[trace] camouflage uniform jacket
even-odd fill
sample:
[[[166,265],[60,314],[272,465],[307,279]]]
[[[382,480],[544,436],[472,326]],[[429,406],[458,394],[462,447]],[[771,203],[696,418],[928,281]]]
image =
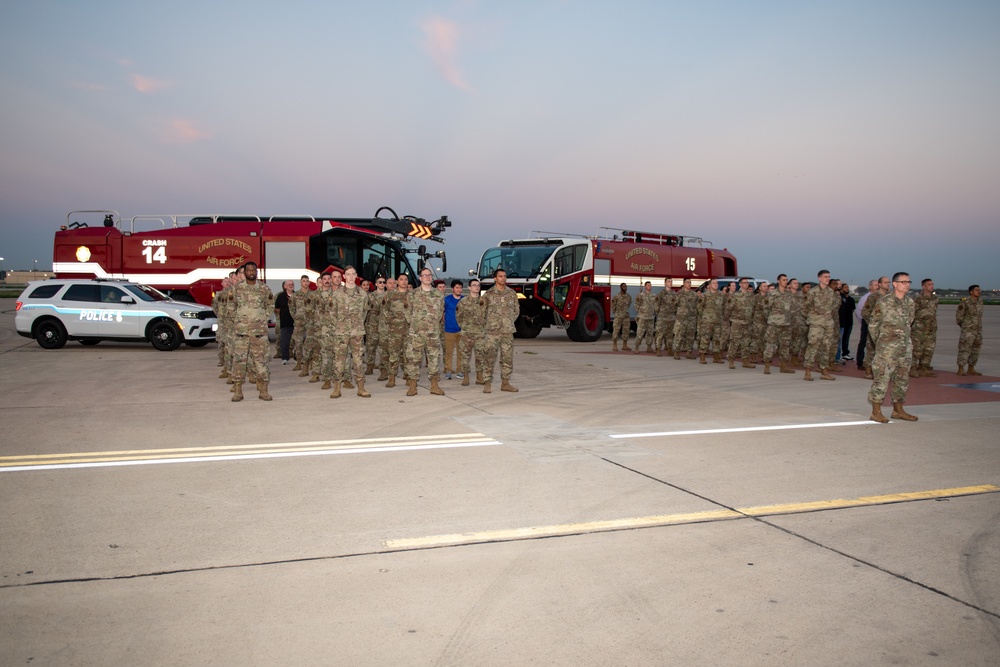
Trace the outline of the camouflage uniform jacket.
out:
[[[878,301],[882,295],[880,291],[873,291],[868,296],[862,309],[862,320],[870,323],[872,313]]]
[[[381,330],[381,321],[382,323],[381,312],[382,306],[386,293],[376,291],[369,292],[367,296],[368,302],[368,309],[366,319],[366,327]]]
[[[692,290],[682,290],[677,293],[677,305],[676,314],[678,319],[690,318],[696,315],[698,305],[698,294]]]
[[[611,304],[612,316],[615,319],[620,318],[629,318],[629,310],[631,305],[632,299],[629,294],[620,292],[612,298]]]
[[[740,324],[749,324],[753,318],[753,314],[756,304],[755,296],[752,291],[745,291],[741,290],[730,296],[730,322]]]
[[[315,335],[324,336],[331,336],[337,334],[337,324],[335,319],[334,304],[334,292],[330,290],[317,290],[312,298],[313,310],[313,319],[314,325],[312,331]]]
[[[409,324],[409,334],[414,335],[440,335],[444,312],[444,297],[437,289],[425,290],[419,287],[407,293],[408,307],[406,311],[406,317]]]
[[[643,320],[652,321],[655,316],[655,298],[651,293],[647,293],[644,288],[636,297],[635,302],[637,320]]]
[[[767,324],[778,325],[791,325],[793,322],[793,313],[795,298],[790,290],[781,291],[779,288],[769,292],[769,311],[767,319]]]
[[[723,293],[718,291],[714,292],[706,291],[701,295],[698,307],[699,320],[706,322],[721,322],[724,303],[724,297]]]
[[[906,294],[901,300],[892,293],[880,298],[869,321],[869,335],[875,340],[877,353],[889,353],[898,352],[905,348],[906,357],[912,355],[910,332],[915,313],[914,301]]]
[[[677,293],[671,289],[667,288],[658,293],[656,297],[656,307],[657,317],[664,320],[671,320],[676,318],[677,304]]]
[[[483,334],[485,330],[486,322],[485,318],[486,314],[484,309],[480,307],[481,296],[471,296],[471,295],[462,299],[458,304],[456,310],[456,317],[462,332],[470,336],[478,336]]]
[[[337,335],[349,337],[362,337],[365,332],[365,321],[369,306],[368,296],[359,287],[352,289],[341,288],[334,295],[332,300],[333,312],[333,317],[336,322],[337,330]]]
[[[508,287],[501,292],[494,285],[481,296],[482,307],[485,311],[486,334],[493,335],[513,334],[516,330],[515,321],[519,315],[519,304],[515,291]]]
[[[922,292],[914,298],[915,315],[913,325],[913,330],[925,333],[937,332],[937,321],[938,297],[934,292],[929,297]]]
[[[962,329],[977,330],[981,330],[982,326],[983,306],[983,301],[979,298],[969,297],[962,298],[956,310],[956,322]]]
[[[273,310],[274,297],[269,287],[259,279],[254,283],[243,282],[234,287],[233,300],[235,305],[234,322],[234,331],[239,335],[267,335],[269,317]]]
[[[839,294],[829,287],[822,289],[818,285],[810,290],[806,296],[804,306],[804,313],[809,324],[827,325],[831,320],[831,312],[835,312],[839,309],[840,299]]]
[[[381,313],[385,321],[385,329],[380,331],[380,335],[404,337],[408,331],[409,311],[408,298],[409,292],[402,292],[396,290],[386,295],[382,308]]]

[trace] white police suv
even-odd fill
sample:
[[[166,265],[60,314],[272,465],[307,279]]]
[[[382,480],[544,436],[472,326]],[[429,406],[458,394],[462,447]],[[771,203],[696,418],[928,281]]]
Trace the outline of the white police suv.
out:
[[[93,345],[102,340],[131,341],[149,341],[156,349],[164,351],[176,350],[183,341],[193,347],[199,347],[215,340],[218,325],[215,313],[208,307],[198,304],[174,301],[152,287],[119,280],[54,279],[30,282],[16,302],[15,324],[18,334],[35,340],[45,349],[63,348],[67,340],[76,340],[85,345]]]

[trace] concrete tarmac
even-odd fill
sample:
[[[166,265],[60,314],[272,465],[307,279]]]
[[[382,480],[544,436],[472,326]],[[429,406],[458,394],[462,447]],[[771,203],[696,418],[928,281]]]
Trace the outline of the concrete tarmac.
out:
[[[271,402],[258,401],[253,388],[236,404],[218,374],[216,346],[162,353],[145,344],[110,343],[45,350],[13,331],[13,300],[0,300],[0,506],[0,665],[271,665],[276,664],[401,665],[997,665],[1000,654],[1000,308],[987,308],[980,378],[956,377],[954,306],[941,306],[934,378],[912,379],[908,408],[920,421],[882,425],[869,422],[868,382],[851,369],[829,382],[687,360],[612,352],[609,336],[594,344],[571,343],[561,330],[546,330],[535,340],[515,340],[515,394],[442,380],[446,397],[430,396],[424,379],[416,398],[368,379],[368,400],[347,389],[339,400],[272,359]]]

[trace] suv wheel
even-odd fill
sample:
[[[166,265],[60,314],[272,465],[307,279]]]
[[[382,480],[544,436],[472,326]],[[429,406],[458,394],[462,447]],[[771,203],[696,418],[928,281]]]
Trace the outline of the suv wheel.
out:
[[[151,325],[149,333],[149,338],[152,344],[157,350],[164,351],[172,351],[177,349],[183,340],[180,332],[175,323],[171,321],[161,321]]]
[[[67,334],[65,329],[59,321],[54,319],[46,319],[38,323],[35,328],[34,335],[36,340],[40,346],[46,349],[58,349],[64,346],[67,340]]]

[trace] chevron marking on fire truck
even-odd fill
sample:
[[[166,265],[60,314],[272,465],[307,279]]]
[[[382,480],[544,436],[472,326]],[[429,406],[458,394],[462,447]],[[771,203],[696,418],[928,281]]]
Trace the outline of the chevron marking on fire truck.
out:
[[[415,223],[411,223],[411,229],[410,236],[422,239],[429,239],[433,234],[432,230],[429,227]]]

